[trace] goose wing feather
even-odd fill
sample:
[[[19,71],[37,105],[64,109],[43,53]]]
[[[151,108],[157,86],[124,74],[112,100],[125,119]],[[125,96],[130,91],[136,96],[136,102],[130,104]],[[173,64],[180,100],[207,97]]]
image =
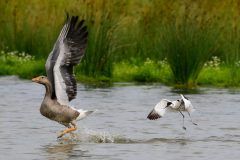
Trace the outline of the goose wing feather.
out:
[[[53,49],[49,55],[45,65],[48,78],[52,84],[53,90],[52,98],[56,98],[60,104],[67,105],[69,101],[75,98],[77,93],[77,86],[75,76],[73,71],[73,67],[78,64],[79,64],[85,52],[87,44],[87,37],[88,35],[87,28],[84,24],[84,20],[78,21],[78,17],[74,16],[70,18],[67,15],[67,19],[63,27],[55,44]]]

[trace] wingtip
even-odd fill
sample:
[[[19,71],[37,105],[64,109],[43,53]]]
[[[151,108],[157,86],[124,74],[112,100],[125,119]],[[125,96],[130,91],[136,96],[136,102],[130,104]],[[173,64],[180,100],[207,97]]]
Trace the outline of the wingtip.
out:
[[[189,100],[187,97],[182,94],[179,95],[183,98],[181,99],[185,99]]]
[[[162,116],[158,114],[155,110],[153,110],[148,114],[147,119],[152,120],[156,120],[162,117]]]
[[[184,99],[188,99],[182,94],[180,94],[181,98]]]
[[[86,111],[86,115],[89,115],[93,113],[95,111],[90,110],[92,111]]]
[[[65,12],[67,21],[69,18],[69,14],[66,10]]]

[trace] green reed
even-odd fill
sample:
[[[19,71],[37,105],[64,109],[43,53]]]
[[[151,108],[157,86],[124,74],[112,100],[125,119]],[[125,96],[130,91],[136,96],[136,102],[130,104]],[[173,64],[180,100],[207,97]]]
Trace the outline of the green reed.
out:
[[[210,26],[206,26],[199,28],[195,23],[189,22],[184,22],[176,27],[175,23],[161,27],[162,31],[161,35],[160,35],[162,39],[160,44],[158,44],[162,46],[162,51],[165,55],[172,71],[174,76],[175,82],[177,84],[183,85],[187,87],[193,87],[196,85],[196,81],[201,70],[205,62],[213,55],[214,55],[217,50],[216,40],[217,34]]]
[[[82,72],[86,75],[92,77],[104,76],[108,77],[112,76],[113,53],[114,47],[116,47],[117,40],[114,34],[118,28],[118,24],[120,20],[120,14],[116,15],[112,10],[115,10],[117,13],[118,7],[124,6],[124,1],[120,2],[121,1],[110,1],[104,0],[106,1],[99,1],[95,3],[90,4],[88,10],[91,11],[87,13],[87,20],[89,21],[88,25],[89,31],[88,44],[87,51],[82,63],[81,68]],[[97,6],[101,8],[101,10],[98,10]],[[95,13],[91,10],[96,10],[97,12]]]
[[[1,28],[0,33],[0,48],[7,51],[17,50],[21,52],[23,51],[35,56],[40,57],[45,57],[49,53],[56,38],[55,38],[57,34],[60,23],[58,25],[56,18],[51,16],[50,7],[54,2],[57,4],[57,1],[53,1],[50,2],[45,0],[41,1],[40,0],[28,1],[25,0],[21,1],[1,1],[0,6],[2,6],[1,10],[0,25]],[[63,16],[59,16],[62,17],[57,21],[61,21],[65,18]],[[55,11],[55,9],[52,10]]]
[[[204,63],[213,55],[218,55],[227,65],[236,64],[239,60],[239,9],[238,1],[227,0],[222,2],[205,0],[199,1],[185,0],[181,1],[165,0],[116,0],[112,1],[108,0],[71,0],[71,2],[63,0],[34,0],[30,1],[26,0],[6,1],[2,0],[0,3],[0,50],[13,51],[13,50],[24,51],[34,56],[38,59],[46,59],[58,35],[63,23],[67,12],[71,15],[78,15],[86,20],[89,30],[89,35],[87,52],[77,72],[93,77],[97,77],[102,76],[111,77],[113,73],[113,64],[118,63],[122,61],[136,64],[140,66],[150,67],[143,65],[149,57],[155,63],[162,60],[166,57],[173,73],[175,83],[189,85],[195,85],[199,74]],[[153,74],[147,71],[139,70],[139,75],[147,75],[156,77],[156,73]],[[136,76],[136,80],[148,81],[147,76]],[[238,77],[236,72],[233,66],[232,77]]]

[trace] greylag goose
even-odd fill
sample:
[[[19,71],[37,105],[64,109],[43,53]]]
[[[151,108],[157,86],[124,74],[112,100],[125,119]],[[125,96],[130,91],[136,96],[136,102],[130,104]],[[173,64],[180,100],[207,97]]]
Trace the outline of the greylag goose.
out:
[[[182,115],[183,119],[183,129],[186,130],[186,128],[184,124],[184,117],[185,117],[183,113],[181,112],[185,111],[187,112],[190,118],[191,122],[195,125],[197,125],[197,124],[193,122],[191,117],[190,113],[194,111],[194,109],[192,105],[190,100],[184,96],[185,95],[180,94],[181,97],[182,98],[175,101],[171,101],[166,99],[163,99],[158,103],[156,105],[151,111],[148,115],[147,118],[151,120],[155,120],[160,118],[164,116],[166,112],[171,110],[173,111],[177,111]]]
[[[73,71],[73,67],[78,64],[79,64],[85,52],[87,44],[87,37],[88,35],[87,28],[84,24],[84,20],[78,21],[78,16],[74,16],[70,18],[67,15],[67,19],[53,48],[47,59],[45,66],[47,74],[47,77],[43,76],[40,76],[32,79],[32,81],[41,84],[45,86],[46,90],[45,96],[42,102],[40,109],[40,113],[44,116],[61,124],[68,127],[60,133],[58,137],[59,138],[66,134],[76,130],[76,121],[84,118],[88,115],[94,111],[78,110],[70,106],[69,102],[76,97],[77,92],[77,88],[76,81]]]

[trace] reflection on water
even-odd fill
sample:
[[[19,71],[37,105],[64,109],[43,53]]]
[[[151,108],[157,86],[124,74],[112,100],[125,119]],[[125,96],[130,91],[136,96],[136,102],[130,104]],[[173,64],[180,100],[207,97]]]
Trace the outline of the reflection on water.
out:
[[[193,126],[187,116],[186,123],[187,131],[184,131],[181,127],[182,118],[180,114],[167,113],[166,116],[156,121],[150,121],[146,119],[147,114],[160,99],[165,98],[172,100],[178,99],[181,91],[157,84],[147,85],[137,85],[125,83],[118,83],[106,88],[99,88],[98,86],[90,87],[79,84],[78,89],[78,98],[71,103],[77,108],[80,108],[98,111],[87,118],[78,122],[78,130],[72,134],[67,135],[60,139],[57,139],[57,133],[65,128],[55,122],[49,120],[40,115],[39,109],[44,93],[44,88],[27,80],[20,80],[13,76],[11,77],[0,77],[0,159],[47,159],[51,160],[60,159],[99,159],[110,160],[114,159],[118,160],[123,159],[129,160],[136,159],[141,160],[162,158],[167,160],[172,159],[192,159],[190,160],[205,159],[218,160],[227,159],[234,160],[239,158],[240,134],[240,107],[239,90],[218,89],[210,88],[201,88],[185,92],[192,102],[197,111],[192,114],[194,121],[198,123],[198,126]]]
[[[74,150],[74,146],[76,149],[77,144],[71,143],[64,144],[60,143],[59,144],[51,145],[44,146],[43,148],[46,152],[47,154],[47,158],[50,159],[55,159],[64,160],[69,159],[71,155],[73,155]],[[85,153],[80,150],[79,152],[78,150],[78,156],[81,156]],[[76,154],[75,152],[74,154]]]

